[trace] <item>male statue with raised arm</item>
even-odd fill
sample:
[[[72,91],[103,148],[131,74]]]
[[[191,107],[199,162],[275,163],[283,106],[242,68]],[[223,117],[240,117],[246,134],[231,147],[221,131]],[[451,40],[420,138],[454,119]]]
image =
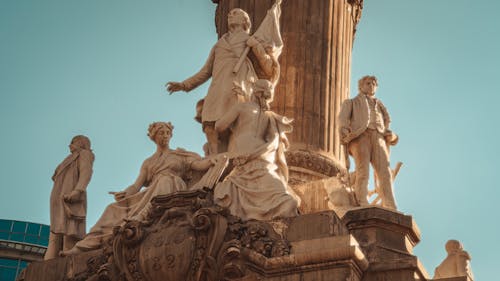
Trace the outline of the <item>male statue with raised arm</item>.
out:
[[[249,35],[251,24],[250,18],[246,12],[237,8],[230,11],[228,15],[228,26],[229,32],[223,35],[213,47],[205,64],[198,73],[187,79],[181,82],[168,82],[166,86],[169,92],[184,91],[188,92],[206,82],[209,78],[213,78],[205,98],[201,117],[202,121],[203,130],[207,138],[209,149],[209,154],[214,154],[227,151],[227,140],[219,140],[219,135],[214,126],[216,121],[220,119],[222,115],[233,107],[238,103],[243,101],[234,91],[234,82],[242,84],[248,81],[255,81],[257,77],[255,68],[258,67],[260,72],[264,73],[268,76],[276,76],[276,71],[275,67],[276,62],[271,56],[267,54],[263,45],[259,40],[254,37]],[[252,54],[256,59],[253,61],[246,56],[248,47],[252,48]],[[242,65],[236,69],[235,67],[242,56],[244,59]]]

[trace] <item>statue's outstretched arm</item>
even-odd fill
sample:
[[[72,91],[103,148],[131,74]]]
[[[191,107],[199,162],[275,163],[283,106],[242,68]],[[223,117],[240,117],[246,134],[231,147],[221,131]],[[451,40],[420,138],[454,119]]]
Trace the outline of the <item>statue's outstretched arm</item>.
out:
[[[212,48],[208,58],[203,67],[195,74],[182,82],[168,82],[166,85],[168,92],[172,93],[178,91],[184,91],[188,92],[206,82],[212,75],[212,71],[215,57],[214,52],[214,48]]]
[[[114,193],[115,199],[117,201],[121,200],[128,196],[138,193],[142,187],[146,184],[147,178],[147,171],[145,165],[145,163],[143,163],[142,168],[141,166],[140,172],[135,182],[124,190],[116,193]]]

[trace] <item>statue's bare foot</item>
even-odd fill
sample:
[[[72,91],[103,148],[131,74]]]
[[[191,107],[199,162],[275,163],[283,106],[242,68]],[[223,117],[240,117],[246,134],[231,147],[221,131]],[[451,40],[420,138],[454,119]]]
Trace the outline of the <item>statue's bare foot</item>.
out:
[[[76,247],[74,247],[68,250],[62,251],[59,252],[59,256],[63,257],[68,256],[75,255],[83,252],[83,251]]]

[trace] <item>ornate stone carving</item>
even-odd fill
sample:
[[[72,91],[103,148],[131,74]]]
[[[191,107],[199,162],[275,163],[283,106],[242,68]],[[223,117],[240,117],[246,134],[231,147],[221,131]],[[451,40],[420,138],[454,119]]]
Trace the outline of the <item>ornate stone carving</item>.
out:
[[[303,173],[311,173],[312,178],[306,178],[305,180],[301,179],[304,177],[294,177],[292,168],[289,184],[294,185],[306,182],[312,180],[317,180],[329,177],[334,177],[342,173],[345,173],[345,169],[336,161],[331,158],[310,151],[302,150],[294,150],[285,152],[287,164],[290,167],[300,168],[303,169]]]
[[[129,221],[115,231],[113,242],[113,260],[116,267],[115,272],[123,272],[123,279],[129,281],[152,280],[169,280],[208,281],[230,280],[243,277],[246,273],[246,268],[242,254],[244,248],[269,258],[282,256],[290,253],[290,244],[275,232],[271,224],[261,221],[250,221],[244,222],[240,219],[229,214],[227,210],[214,204],[211,191],[199,190],[155,197],[152,201],[152,210],[144,221]]]
[[[354,29],[353,30],[354,34],[356,33],[357,29],[357,25],[361,19],[363,7],[363,0],[347,0],[347,2],[351,5],[353,10],[351,14],[351,16],[353,20]]]
[[[269,223],[258,221],[251,221],[243,222],[239,219],[229,222],[229,228],[228,237],[241,243],[240,247],[244,247],[254,251],[268,258],[282,256],[290,254],[290,247],[289,243],[277,234]]]

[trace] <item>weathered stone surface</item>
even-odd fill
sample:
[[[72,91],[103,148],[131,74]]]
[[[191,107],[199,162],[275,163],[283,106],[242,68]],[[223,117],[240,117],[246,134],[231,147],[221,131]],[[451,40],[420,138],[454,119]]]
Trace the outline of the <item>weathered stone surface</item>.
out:
[[[31,263],[25,270],[22,277],[17,280],[38,280],[49,281],[69,280],[73,278],[75,280],[87,280],[86,278],[78,279],[79,278],[88,276],[90,274],[96,273],[100,266],[106,262],[106,260],[101,249],[83,253],[70,257],[58,258],[37,262]]]
[[[334,236],[348,235],[348,232],[342,222],[333,211],[326,211],[317,213],[302,215],[289,220],[288,228],[285,235],[286,239],[291,242],[298,241],[315,239]]]
[[[368,207],[349,211],[344,215],[343,220],[349,231],[356,239],[369,262],[369,266],[363,278],[364,281],[377,280],[428,280],[428,274],[419,261],[417,257],[413,255],[413,248],[420,240],[420,232],[416,224],[411,217],[401,213],[377,207]]]

